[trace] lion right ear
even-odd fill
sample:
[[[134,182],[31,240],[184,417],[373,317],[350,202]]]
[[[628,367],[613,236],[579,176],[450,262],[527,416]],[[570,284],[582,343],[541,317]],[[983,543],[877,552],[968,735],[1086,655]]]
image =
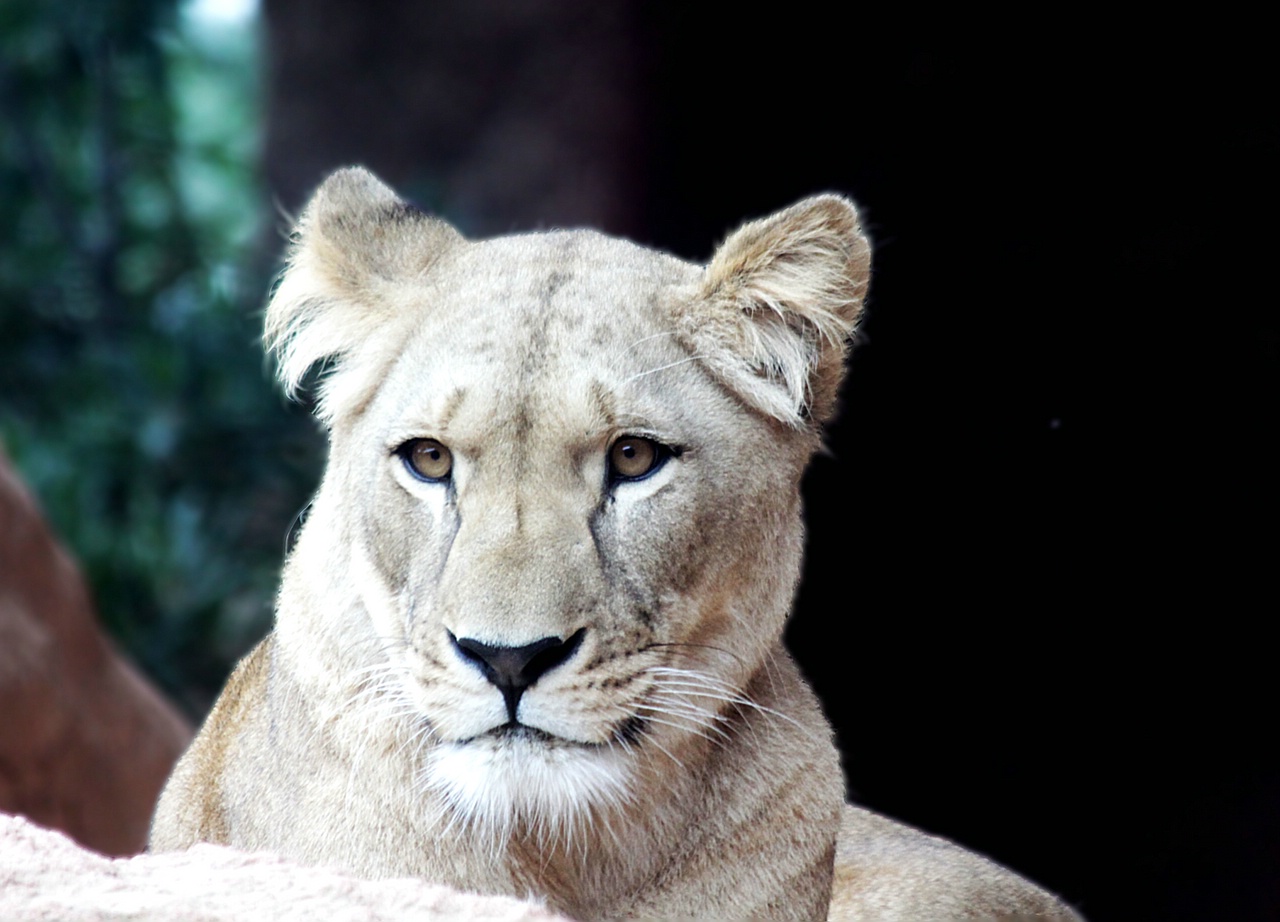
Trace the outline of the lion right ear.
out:
[[[869,282],[870,246],[862,232],[854,205],[842,197],[828,194],[812,197],[765,218],[742,225],[721,245],[707,265],[698,294],[679,308],[676,329],[689,347],[726,386],[760,411],[793,427],[821,426],[834,411],[847,341],[857,323]]]
[[[407,316],[402,295],[406,284],[418,280],[449,249],[464,241],[461,235],[445,222],[428,215],[404,200],[367,170],[355,166],[333,173],[314,193],[295,228],[286,267],[273,294],[265,317],[264,342],[277,359],[279,377],[289,396],[294,396],[309,368],[320,362],[330,363],[316,412],[327,425],[354,399],[353,382],[343,380],[343,363],[354,352],[367,350],[375,340],[395,343],[396,315]]]

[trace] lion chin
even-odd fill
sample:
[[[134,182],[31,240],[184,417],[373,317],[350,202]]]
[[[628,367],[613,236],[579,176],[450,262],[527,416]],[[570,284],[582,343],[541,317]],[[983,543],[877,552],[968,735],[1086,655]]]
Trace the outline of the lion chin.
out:
[[[578,745],[530,727],[508,725],[469,740],[443,743],[432,750],[424,766],[422,782],[451,808],[452,814],[474,831],[497,840],[506,840],[519,827],[542,839],[570,843],[581,829],[610,811],[624,807],[632,801],[632,778],[634,762],[620,746]]]

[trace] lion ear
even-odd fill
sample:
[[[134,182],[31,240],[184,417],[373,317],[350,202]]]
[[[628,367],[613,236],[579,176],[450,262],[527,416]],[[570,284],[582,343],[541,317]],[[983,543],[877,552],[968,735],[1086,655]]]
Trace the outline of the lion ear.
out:
[[[771,216],[742,225],[721,245],[706,268],[698,295],[681,306],[677,324],[683,339],[721,381],[757,409],[792,426],[821,425],[833,413],[847,342],[859,317],[869,281],[870,245],[861,231],[855,206],[841,196],[823,195],[804,200]]]
[[[265,314],[264,343],[277,359],[279,377],[289,396],[294,396],[308,370],[319,361],[331,363],[317,407],[317,416],[330,425],[340,406],[350,403],[353,382],[342,380],[343,365],[352,353],[369,349],[375,340],[387,340],[397,314],[404,315],[404,298],[396,296],[409,283],[420,281],[442,254],[464,240],[456,230],[399,198],[392,190],[364,168],[352,167],[333,173],[312,196],[296,226],[286,264]]]

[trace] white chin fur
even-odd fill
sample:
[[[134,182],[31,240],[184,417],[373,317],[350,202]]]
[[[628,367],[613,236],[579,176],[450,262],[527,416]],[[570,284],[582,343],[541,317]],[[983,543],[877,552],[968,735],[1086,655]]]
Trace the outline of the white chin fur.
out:
[[[620,807],[630,800],[631,767],[624,755],[611,748],[548,745],[540,740],[523,737],[484,737],[464,743],[445,743],[432,750],[425,768],[426,785],[442,796],[464,823],[483,834],[508,839],[517,823],[547,839],[572,842],[578,829],[591,821],[597,811]]]

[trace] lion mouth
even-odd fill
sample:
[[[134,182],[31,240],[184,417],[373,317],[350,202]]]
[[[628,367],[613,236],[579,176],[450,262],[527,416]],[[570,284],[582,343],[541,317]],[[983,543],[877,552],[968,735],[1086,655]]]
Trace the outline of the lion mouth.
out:
[[[617,745],[625,747],[639,742],[646,732],[647,722],[642,717],[633,715],[620,722],[612,731],[608,738],[602,741],[578,740],[555,734],[543,729],[517,721],[511,721],[474,736],[456,741],[458,745],[489,744],[554,748],[601,749]]]
[[[459,746],[496,751],[542,750],[574,748],[579,749],[594,749],[599,744],[567,738],[530,725],[518,722],[509,722],[467,738],[455,741],[455,745]]]
[[[472,742],[476,740],[485,738],[497,741],[515,741],[546,744],[557,743],[565,744],[574,742],[537,728],[517,721],[512,721],[494,728],[478,736],[463,742]]]
[[[614,741],[624,746],[638,743],[648,730],[648,722],[638,715],[633,715],[622,722],[614,732]]]

